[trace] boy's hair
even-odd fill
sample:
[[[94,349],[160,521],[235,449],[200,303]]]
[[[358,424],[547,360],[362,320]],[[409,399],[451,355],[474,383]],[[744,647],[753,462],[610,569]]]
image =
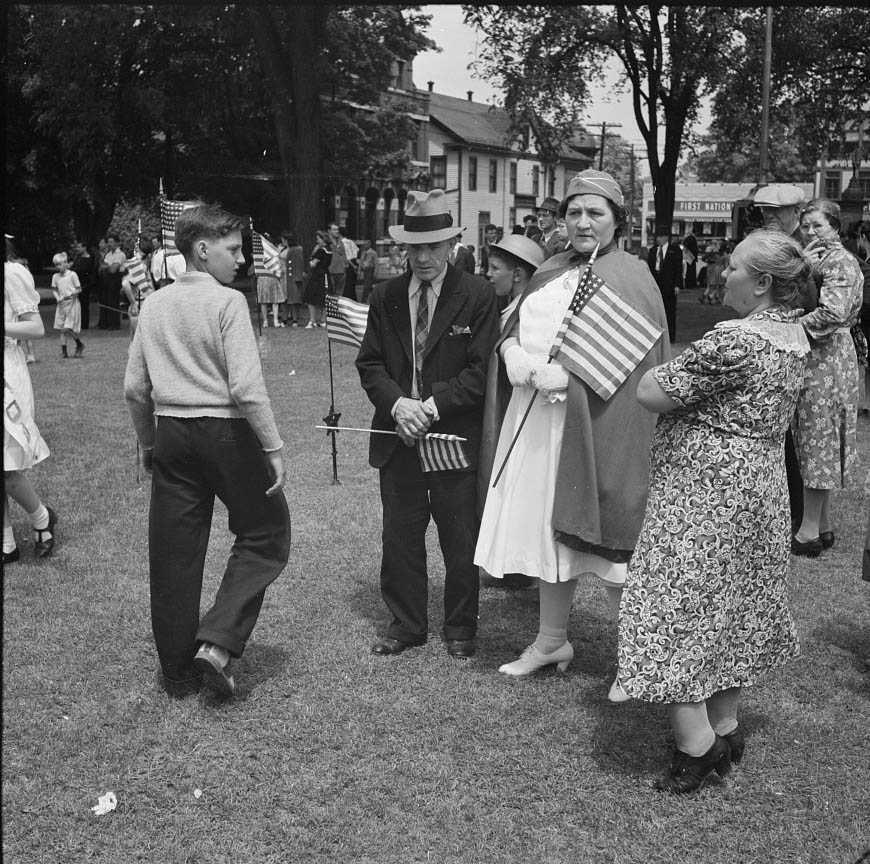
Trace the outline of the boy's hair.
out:
[[[67,263],[68,259],[66,252],[58,252],[53,256],[52,261],[55,266],[60,266],[61,263]]]
[[[497,248],[491,248],[489,255],[490,261],[494,258],[500,260],[512,269],[519,267],[526,274],[526,278],[530,279],[536,269],[533,265],[520,259],[507,251]]]
[[[216,205],[197,201],[195,205],[182,211],[177,218],[175,225],[175,243],[179,251],[186,256],[191,254],[195,242],[200,239],[219,239],[236,230],[241,231],[247,222],[241,217],[228,212]]]

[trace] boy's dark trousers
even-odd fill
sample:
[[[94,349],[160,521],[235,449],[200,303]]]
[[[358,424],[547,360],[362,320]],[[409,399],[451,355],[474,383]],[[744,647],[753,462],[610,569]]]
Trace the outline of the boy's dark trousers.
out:
[[[168,683],[181,684],[199,677],[192,662],[200,641],[222,645],[233,657],[240,657],[257,621],[267,586],[283,571],[289,556],[291,532],[288,508],[283,492],[268,498],[264,492],[270,485],[266,459],[259,441],[246,420],[208,417],[182,418],[159,416],[155,441],[149,528],[149,547],[152,627],[163,674]],[[215,495],[227,506],[229,527],[236,538],[213,606],[199,619],[204,562],[207,552]]]

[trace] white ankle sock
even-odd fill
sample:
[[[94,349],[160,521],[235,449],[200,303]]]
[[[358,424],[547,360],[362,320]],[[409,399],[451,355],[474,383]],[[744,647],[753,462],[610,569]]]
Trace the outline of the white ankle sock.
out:
[[[33,513],[28,514],[32,522],[34,529],[39,530],[43,530],[47,528],[49,523],[49,516],[48,511],[44,504],[41,503],[38,509]]]
[[[12,526],[3,528],[3,552],[6,553],[12,552],[16,547],[16,543]]]

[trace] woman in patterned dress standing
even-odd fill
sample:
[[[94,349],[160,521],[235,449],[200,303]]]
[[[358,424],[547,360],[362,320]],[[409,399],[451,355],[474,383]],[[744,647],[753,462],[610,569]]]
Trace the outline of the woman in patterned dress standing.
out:
[[[794,302],[814,269],[797,242],[779,230],[762,229],[751,234],[733,251],[726,276],[726,301],[743,319],[722,322],[673,360],[646,372],[636,391],[641,404],[660,415],[652,445],[649,499],[637,546],[630,563],[619,616],[619,682],[631,697],[667,705],[676,743],[671,769],[656,787],[676,794],[699,788],[714,769],[722,777],[743,757],[744,739],[736,718],[741,688],[753,684],[761,674],[798,656],[798,639],[787,601],[790,530],[783,452],[784,438],[801,388],[809,345]]]
[[[840,216],[839,205],[827,199],[812,199],[802,211],[801,230],[809,241],[804,250],[818,258],[823,281],[820,288],[818,307],[802,317],[801,322],[812,341],[806,377],[792,424],[792,431],[804,486],[803,520],[792,542],[792,553],[816,558],[824,548],[830,548],[835,540],[829,505],[831,489],[848,488],[857,458],[857,407],[859,392],[859,366],[851,329],[857,322],[862,307],[864,278],[857,259],[845,249],[839,239]]]

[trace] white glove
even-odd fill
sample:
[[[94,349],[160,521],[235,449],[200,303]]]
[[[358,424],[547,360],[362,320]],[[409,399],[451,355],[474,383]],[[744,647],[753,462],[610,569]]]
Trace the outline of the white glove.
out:
[[[534,365],[531,374],[531,384],[545,395],[566,390],[568,385],[568,373],[559,363],[551,363]]]
[[[519,345],[512,345],[504,351],[503,356],[509,380],[512,386],[526,386],[531,385],[531,375],[533,368],[533,362],[531,356]]]

